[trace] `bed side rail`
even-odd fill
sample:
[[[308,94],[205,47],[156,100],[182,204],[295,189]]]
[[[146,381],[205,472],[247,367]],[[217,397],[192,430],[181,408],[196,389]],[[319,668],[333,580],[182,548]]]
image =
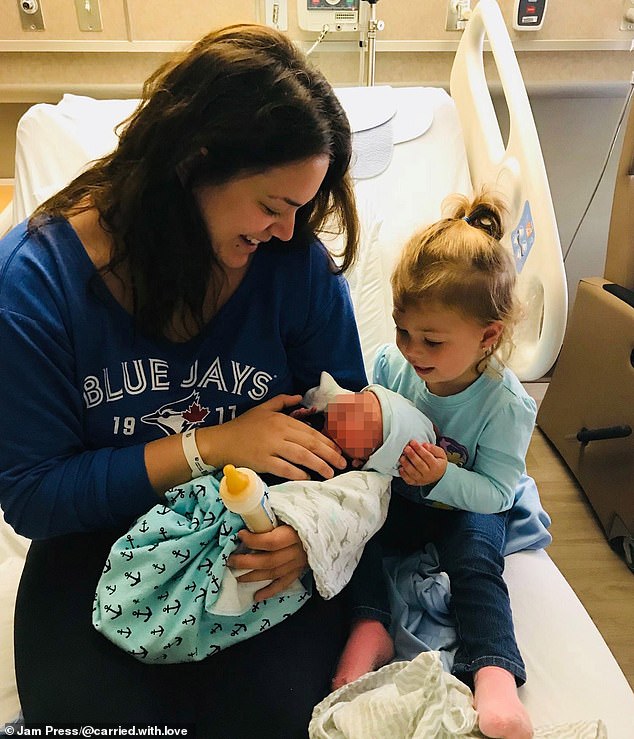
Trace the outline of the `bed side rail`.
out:
[[[502,242],[514,252],[518,274],[518,291],[527,315],[514,334],[515,347],[509,363],[520,379],[526,381],[540,378],[553,366],[562,345],[567,315],[567,287],[557,226],[545,167],[532,112],[518,63],[499,7],[495,0],[479,0],[464,31],[451,71],[450,88],[462,126],[473,187],[488,184],[505,196],[510,210],[509,227]],[[509,114],[509,139],[505,147],[486,79],[483,54],[485,35],[488,39],[499,75]]]

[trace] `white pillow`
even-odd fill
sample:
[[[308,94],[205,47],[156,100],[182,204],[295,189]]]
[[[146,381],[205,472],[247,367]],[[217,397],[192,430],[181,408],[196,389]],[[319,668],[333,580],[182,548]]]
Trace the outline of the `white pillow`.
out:
[[[15,677],[13,630],[15,597],[24,564],[24,560],[30,541],[18,535],[8,526],[0,514],[0,605],[0,674],[0,726],[16,718],[20,710]]]
[[[358,260],[348,275],[351,295],[361,342],[366,373],[370,382],[374,360],[378,347],[393,339],[392,302],[389,271],[385,267],[383,256],[380,247],[380,237],[383,221],[378,208],[367,199],[358,198],[360,227],[360,248]]]

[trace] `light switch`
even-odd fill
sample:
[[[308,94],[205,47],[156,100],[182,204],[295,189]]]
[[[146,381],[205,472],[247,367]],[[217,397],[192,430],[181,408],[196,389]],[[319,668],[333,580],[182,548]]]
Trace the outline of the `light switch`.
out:
[[[264,0],[264,23],[269,26],[278,30],[283,31],[288,30],[288,15],[287,0]]]
[[[80,31],[95,32],[102,31],[102,23],[100,9],[99,0],[75,0],[76,12]]]

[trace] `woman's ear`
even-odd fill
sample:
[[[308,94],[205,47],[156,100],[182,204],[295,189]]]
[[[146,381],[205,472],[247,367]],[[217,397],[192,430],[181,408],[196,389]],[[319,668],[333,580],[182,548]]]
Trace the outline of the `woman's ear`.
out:
[[[502,321],[493,321],[486,326],[483,331],[481,345],[483,349],[489,349],[496,346],[500,338],[504,328]]]

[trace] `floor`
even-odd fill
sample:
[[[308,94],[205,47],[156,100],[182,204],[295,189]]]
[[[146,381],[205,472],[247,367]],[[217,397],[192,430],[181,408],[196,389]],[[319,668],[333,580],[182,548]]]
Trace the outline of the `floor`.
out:
[[[547,551],[583,604],[607,643],[624,673],[630,685],[634,690],[634,574],[627,566],[622,558],[611,549],[588,501],[556,450],[541,431],[536,427],[527,456],[528,473],[536,480],[543,505],[552,518],[551,532],[554,540]],[[525,385],[539,403],[547,387],[547,383]]]

